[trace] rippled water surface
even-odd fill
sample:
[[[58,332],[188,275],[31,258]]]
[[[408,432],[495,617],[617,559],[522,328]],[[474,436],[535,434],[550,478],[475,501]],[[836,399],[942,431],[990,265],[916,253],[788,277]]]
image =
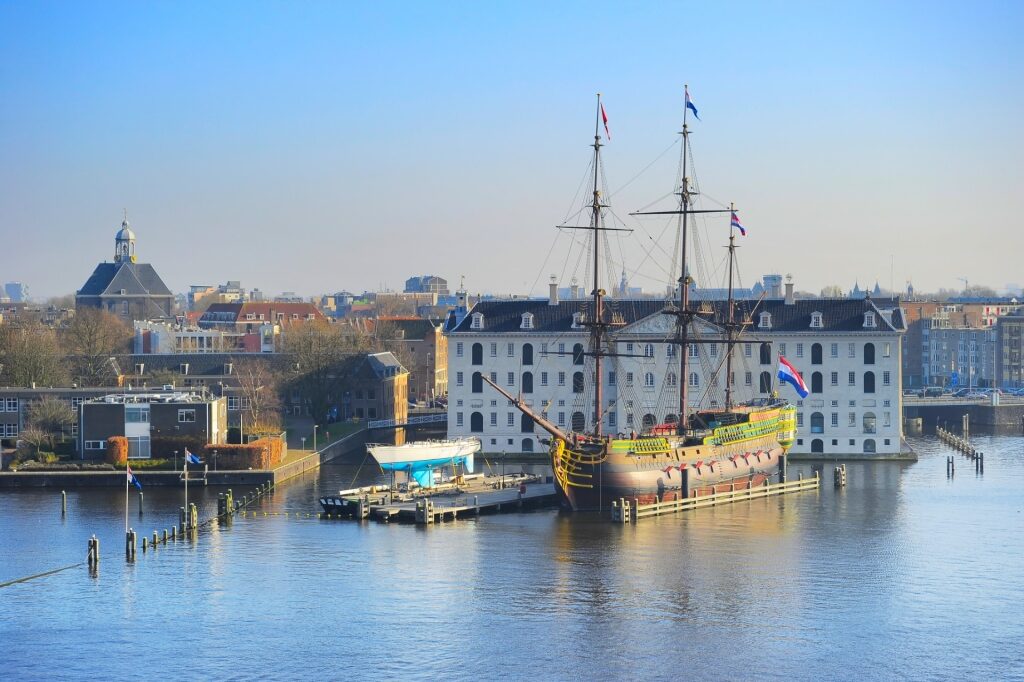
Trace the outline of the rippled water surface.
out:
[[[68,491],[68,517],[61,519],[59,490],[0,491],[0,583],[84,561],[89,534],[101,538],[101,566],[93,578],[84,565],[0,589],[0,677],[10,679],[63,678],[249,679],[254,678],[564,679],[769,678],[834,679],[1024,679],[1024,663],[1024,437],[977,437],[987,461],[983,477],[959,454],[955,478],[947,479],[944,458],[953,453],[932,438],[912,441],[920,456],[918,463],[850,463],[847,489],[833,489],[830,463],[820,490],[618,526],[595,516],[565,516],[552,510],[462,520],[431,528],[315,519],[318,495],[352,485],[357,467],[338,465],[284,486],[255,507],[261,514],[200,532],[197,542],[179,542],[142,555],[131,566],[123,560],[124,492],[110,489]],[[174,524],[182,491],[147,487],[141,519],[133,496],[128,520],[142,535]],[[216,487],[199,492],[203,518],[216,512]],[[810,463],[790,469],[810,473]]]

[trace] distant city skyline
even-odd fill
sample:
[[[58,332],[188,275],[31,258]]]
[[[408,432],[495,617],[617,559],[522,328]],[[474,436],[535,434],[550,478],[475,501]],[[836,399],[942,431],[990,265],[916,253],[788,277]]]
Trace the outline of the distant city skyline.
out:
[[[938,3],[836,5],[740,3],[721,8],[597,3],[470,5],[85,4],[3,4],[0,9],[0,222],[0,281],[23,281],[37,300],[76,292],[99,260],[110,260],[123,208],[137,235],[139,261],[153,264],[173,292],[235,279],[269,293],[291,291],[305,295],[402,286],[407,278],[431,272],[475,292],[545,295],[549,274],[584,279],[585,271],[567,258],[568,237],[557,232],[589,162],[596,92],[603,92],[613,137],[603,151],[613,211],[635,234],[614,244],[607,288],[613,288],[625,263],[631,284],[652,292],[665,288],[667,256],[647,253],[662,225],[627,216],[672,191],[685,81],[702,115],[692,126],[697,178],[710,201],[737,202],[748,232],[739,255],[747,287],[767,272],[794,273],[797,289],[815,292],[828,285],[905,289],[908,279],[920,291],[963,288],[962,280],[999,289],[1021,279],[1024,143],[1017,118],[1024,105],[1019,3]],[[707,244],[724,244],[727,224]]]

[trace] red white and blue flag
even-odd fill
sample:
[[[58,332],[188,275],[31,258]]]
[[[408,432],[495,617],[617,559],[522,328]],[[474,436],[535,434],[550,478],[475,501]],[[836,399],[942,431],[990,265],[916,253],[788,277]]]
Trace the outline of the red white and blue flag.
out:
[[[690,97],[687,86],[684,86],[685,102],[685,108],[690,109],[693,113],[696,119],[700,120],[696,106],[693,103]]]
[[[801,398],[805,398],[809,392],[807,386],[799,373],[781,354],[779,357],[778,380],[791,384],[798,393]]]
[[[741,235],[746,236],[746,231],[740,221],[736,212],[732,210],[731,215],[731,226],[738,229],[741,233]]]
[[[127,483],[135,485],[141,491],[142,486],[138,479],[133,473],[129,466],[126,465],[127,469]]]
[[[600,105],[601,115],[604,127],[606,131],[607,138],[610,142],[611,136],[608,124],[608,118],[604,108],[603,101]]]

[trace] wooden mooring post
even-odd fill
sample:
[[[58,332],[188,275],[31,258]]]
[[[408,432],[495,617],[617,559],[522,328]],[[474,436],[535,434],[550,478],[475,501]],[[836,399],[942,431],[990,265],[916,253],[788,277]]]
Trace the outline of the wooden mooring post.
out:
[[[88,549],[87,562],[90,568],[95,568],[99,562],[99,539],[93,534],[88,541]]]
[[[61,505],[61,514],[63,518],[66,514],[67,500],[66,491],[61,490],[61,495],[62,500]]]
[[[845,487],[847,482],[847,472],[845,462],[841,465],[834,468],[834,485],[836,488]]]
[[[139,490],[138,495],[138,513],[140,517],[143,516],[143,492]]]
[[[126,545],[125,543],[126,560],[130,562],[134,561],[136,557],[136,532],[130,528],[126,533]]]

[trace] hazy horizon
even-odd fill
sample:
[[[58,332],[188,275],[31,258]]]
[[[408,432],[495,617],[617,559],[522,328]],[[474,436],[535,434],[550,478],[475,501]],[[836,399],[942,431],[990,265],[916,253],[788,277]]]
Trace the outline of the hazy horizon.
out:
[[[0,282],[23,281],[35,299],[72,293],[83,285],[98,262],[112,259],[114,235],[127,208],[141,262],[151,262],[172,291],[235,280],[270,294],[401,289],[409,276],[435,273],[472,291],[545,295],[549,274],[584,277],[583,265],[568,261],[568,237],[557,232],[590,160],[595,93],[602,91],[613,136],[602,152],[614,213],[637,232],[612,241],[612,270],[626,264],[633,286],[662,290],[667,258],[649,246],[664,225],[627,217],[673,189],[684,81],[701,112],[691,140],[701,189],[720,203],[736,202],[748,233],[740,256],[746,287],[767,273],[793,273],[797,289],[815,292],[828,285],[904,289],[909,279],[920,292],[963,288],[961,278],[997,289],[1021,281],[1022,144],[1022,8],[1016,2],[836,5],[738,3],[723,7],[567,3],[334,5],[330,4],[0,4],[0,193]],[[727,237],[727,223],[708,242],[717,249]]]

